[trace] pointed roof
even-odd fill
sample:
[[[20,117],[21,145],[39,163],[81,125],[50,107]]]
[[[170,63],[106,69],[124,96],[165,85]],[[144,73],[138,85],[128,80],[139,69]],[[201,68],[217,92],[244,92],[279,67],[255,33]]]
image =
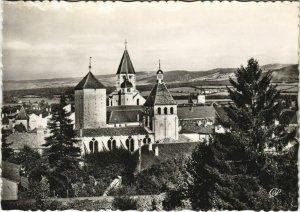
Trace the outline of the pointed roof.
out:
[[[116,74],[136,74],[134,69],[129,55],[127,49],[125,49],[122,57]]]
[[[28,120],[29,118],[29,117],[26,112],[23,106],[22,106],[20,110],[15,119],[16,120]]]
[[[98,81],[96,77],[92,74],[93,73],[89,71],[87,75],[76,85],[75,90],[90,89],[98,89],[105,88],[105,87],[102,83]]]
[[[164,105],[177,105],[176,101],[175,101],[164,83],[160,83],[157,81],[155,85],[149,95],[144,105],[145,106]]]

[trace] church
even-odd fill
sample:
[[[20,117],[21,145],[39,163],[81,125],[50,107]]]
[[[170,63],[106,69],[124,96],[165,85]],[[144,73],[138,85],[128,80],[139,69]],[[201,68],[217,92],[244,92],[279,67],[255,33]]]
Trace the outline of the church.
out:
[[[163,143],[178,142],[198,142],[209,137],[212,132],[212,128],[209,120],[215,118],[215,111],[213,106],[179,106],[174,99],[164,82],[164,74],[159,65],[159,68],[156,73],[157,80],[146,100],[136,88],[136,74],[126,46],[116,74],[116,88],[112,93],[107,96],[105,87],[93,74],[91,70],[91,61],[89,65],[89,73],[75,86],[75,128],[82,143],[82,152],[86,154],[91,152],[108,151],[118,148],[125,148],[132,152],[136,151],[139,147],[145,144]]]

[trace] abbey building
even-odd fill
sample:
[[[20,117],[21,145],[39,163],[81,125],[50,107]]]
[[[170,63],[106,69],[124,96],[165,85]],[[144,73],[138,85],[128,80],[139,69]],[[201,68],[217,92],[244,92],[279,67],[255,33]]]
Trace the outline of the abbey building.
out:
[[[212,124],[214,120],[216,111],[213,106],[199,106],[195,105],[189,106],[181,106],[177,104],[164,82],[164,74],[160,67],[156,74],[157,79],[149,95],[146,99],[142,96],[136,88],[136,74],[127,49],[125,49],[119,66],[116,75],[116,90],[107,95],[105,87],[92,73],[90,64],[88,73],[78,84],[75,88],[75,127],[82,142],[82,152],[87,153],[101,151],[109,151],[118,148],[125,148],[132,152],[138,149],[141,145],[165,142],[190,142],[203,140],[208,138],[212,132]]]

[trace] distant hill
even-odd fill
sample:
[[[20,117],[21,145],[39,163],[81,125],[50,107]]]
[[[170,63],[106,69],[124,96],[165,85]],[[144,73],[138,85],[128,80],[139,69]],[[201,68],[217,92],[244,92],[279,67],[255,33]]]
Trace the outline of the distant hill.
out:
[[[164,81],[170,84],[171,83],[173,84],[202,82],[207,85],[211,82],[212,86],[217,82],[218,85],[222,84],[227,85],[229,77],[234,77],[234,73],[237,68],[217,68],[212,70],[202,71],[196,71],[178,70],[168,71],[164,72]],[[15,90],[32,89],[47,88],[70,87],[74,87],[81,79],[83,77],[67,78],[39,79],[35,80],[7,81],[3,81],[3,90]],[[273,72],[273,82],[296,82],[299,80],[298,75],[299,73],[297,64],[294,65],[290,64],[270,64],[262,66],[262,69],[266,71],[271,69]],[[148,85],[154,83],[156,80],[156,72],[137,72],[137,83],[140,85]],[[109,75],[95,75],[105,86],[109,87],[113,87],[115,84],[115,77],[114,73]]]

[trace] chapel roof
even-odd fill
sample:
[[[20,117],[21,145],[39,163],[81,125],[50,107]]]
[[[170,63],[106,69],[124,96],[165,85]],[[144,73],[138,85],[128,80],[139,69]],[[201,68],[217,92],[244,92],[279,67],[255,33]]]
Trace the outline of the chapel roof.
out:
[[[141,122],[142,120],[143,115],[143,111],[141,110],[136,109],[132,110],[121,110],[109,111],[108,114],[108,118],[107,122],[110,123],[116,123],[133,122]],[[138,119],[139,117],[139,121]]]
[[[83,129],[82,132],[82,136],[85,137],[89,137],[108,136],[122,136],[120,135],[126,136],[139,135],[143,135],[148,134],[147,130],[143,127],[139,126],[131,126],[129,127],[109,127],[105,128],[87,129]]]
[[[127,49],[125,49],[122,57],[116,74],[136,74],[133,66],[128,52]]]
[[[155,85],[151,91],[144,105],[145,106],[164,105],[177,105],[176,101],[174,99],[168,90],[164,82],[161,83],[157,81]]]
[[[91,71],[89,71],[87,75],[75,86],[75,90],[90,89],[98,89],[105,88],[105,87],[102,83],[98,81],[96,77],[93,75]]]

